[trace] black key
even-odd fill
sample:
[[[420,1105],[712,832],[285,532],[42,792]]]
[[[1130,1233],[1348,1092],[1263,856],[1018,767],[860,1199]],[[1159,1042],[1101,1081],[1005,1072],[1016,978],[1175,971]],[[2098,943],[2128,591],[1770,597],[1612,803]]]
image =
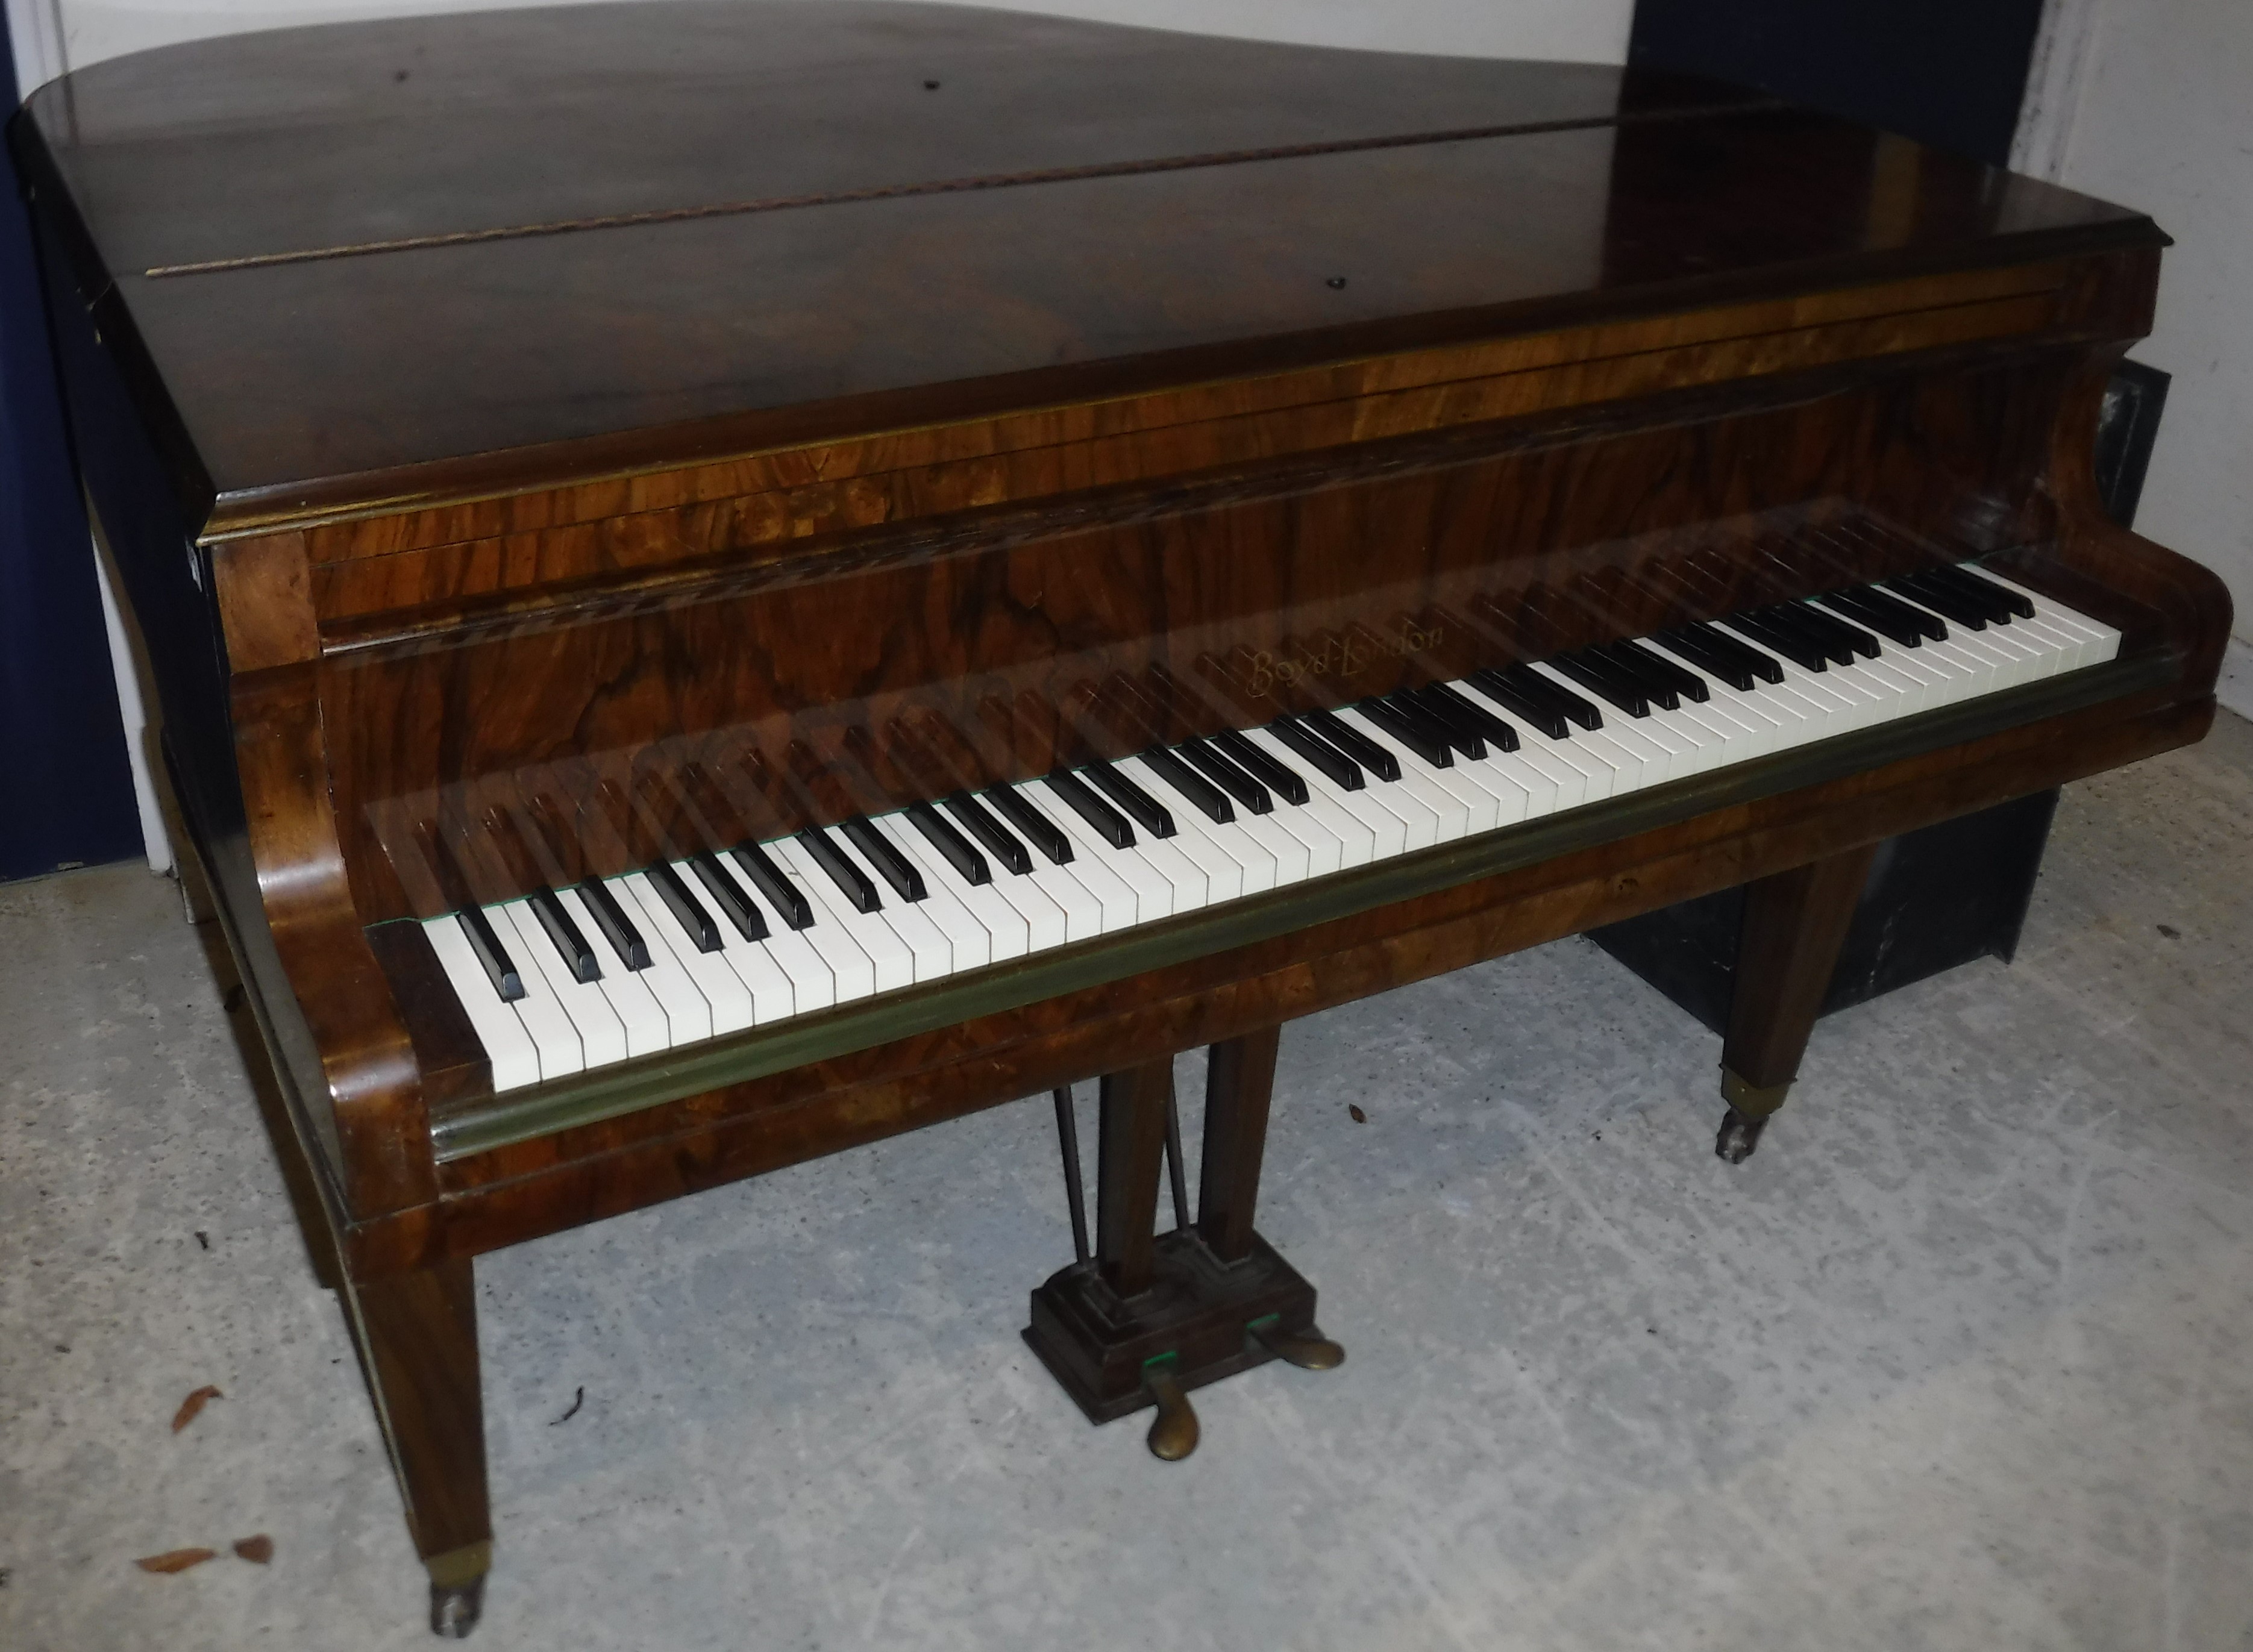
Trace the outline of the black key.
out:
[[[1854,661],[1856,652],[1851,642],[1818,621],[1818,610],[1805,610],[1796,603],[1783,603],[1761,610],[1758,616],[1779,631],[1790,634],[1820,651],[1828,663],[1850,666]]]
[[[802,931],[813,924],[813,911],[808,900],[757,842],[747,840],[731,851],[738,865],[759,893],[775,908],[786,925],[793,931]]]
[[[1126,817],[1106,802],[1076,774],[1060,770],[1045,777],[1047,785],[1113,849],[1133,848],[1135,840],[1132,826]]]
[[[2004,586],[1971,565],[1955,565],[1944,571],[1970,586],[1976,586],[1992,591],[1995,599],[2004,603],[2016,617],[2030,619],[2035,617],[2034,602],[2025,594]]]
[[[1509,722],[1483,708],[1448,684],[1433,684],[1417,692],[1418,696],[1436,715],[1463,723],[1497,749],[1505,752],[1517,750],[1520,743],[1517,731]]]
[[[1107,763],[1099,763],[1088,765],[1082,772],[1154,838],[1161,840],[1175,836],[1176,828],[1170,814],[1161,803],[1131,778]]]
[[[1633,718],[1642,718],[1650,715],[1649,698],[1638,684],[1603,667],[1599,662],[1577,656],[1557,656],[1545,663],[1587,687]]]
[[[1547,676],[1523,665],[1474,677],[1482,689],[1489,686],[1489,678],[1498,687],[1507,687],[1552,707],[1556,712],[1590,732],[1602,728],[1601,713],[1595,704],[1559,684]]]
[[[1243,770],[1296,807],[1308,804],[1309,794],[1303,779],[1280,761],[1236,730],[1224,730],[1210,737],[1210,743]]]
[[[1018,841],[983,805],[967,792],[956,792],[945,799],[945,805],[961,825],[1013,875],[1027,875],[1032,870],[1032,857],[1023,843]]]
[[[1363,768],[1376,773],[1382,781],[1396,782],[1401,777],[1399,764],[1392,754],[1348,725],[1329,710],[1317,710],[1307,714],[1299,721]]]
[[[575,888],[596,923],[629,971],[636,972],[650,968],[651,956],[646,944],[608,887],[597,879],[590,878],[582,881]]]
[[[856,817],[841,823],[839,829],[902,899],[911,903],[927,899],[927,890],[919,871],[874,824],[864,817]]]
[[[1759,679],[1773,684],[1782,684],[1784,675],[1782,666],[1772,655],[1753,645],[1716,624],[1702,623],[1683,626],[1675,635],[1694,640]]]
[[[1273,812],[1273,801],[1265,785],[1206,742],[1194,739],[1184,742],[1176,749],[1180,755],[1251,813],[1262,816]]]
[[[1642,693],[1649,704],[1660,709],[1678,710],[1681,696],[1678,686],[1668,676],[1646,666],[1637,658],[1621,652],[1616,644],[1592,645],[1579,652],[1573,658],[1608,672],[1615,680],[1630,685]]]
[[[1383,697],[1383,704],[1426,730],[1427,736],[1443,742],[1443,748],[1468,761],[1482,761],[1486,756],[1484,737],[1477,729],[1440,714],[1412,692],[1399,691]]]
[[[1538,698],[1518,685],[1508,681],[1501,673],[1485,669],[1473,673],[1468,680],[1481,690],[1519,715],[1552,741],[1568,737],[1568,720],[1561,706],[1553,701]]]
[[[1984,604],[1972,603],[1943,584],[1937,585],[1928,582],[1920,575],[1907,575],[1887,582],[1884,588],[1894,591],[1912,602],[1922,605],[1972,631],[1985,631],[1989,622],[1989,611]]]
[[[875,885],[845,852],[825,831],[817,826],[806,828],[797,834],[798,840],[856,910],[865,915],[880,912],[882,902]]]
[[[648,868],[646,876],[700,952],[708,953],[722,950],[722,941],[717,926],[669,862],[659,861]],[[766,929],[762,919],[757,925],[761,934],[752,938],[763,938]],[[712,870],[724,876],[715,862]],[[697,866],[701,876],[704,867]]]
[[[1631,663],[1670,685],[1683,698],[1697,703],[1706,703],[1710,699],[1710,689],[1705,680],[1694,672],[1689,671],[1639,641],[1622,641],[1611,645],[1613,656]]]
[[[1413,718],[1385,701],[1373,699],[1361,702],[1354,708],[1433,768],[1442,769],[1453,767],[1453,757],[1445,733],[1433,734],[1419,718]]]
[[[1865,659],[1879,659],[1880,649],[1877,638],[1866,630],[1816,603],[1803,602],[1788,605],[1799,617],[1811,623],[1847,647],[1851,653]]]
[[[711,853],[697,852],[688,861],[715,904],[746,940],[755,942],[765,939],[770,932],[764,913]],[[716,925],[713,930],[714,945],[701,950],[720,950]]]
[[[1915,629],[1925,641],[1946,641],[1948,633],[1944,624],[1938,615],[1906,602],[1874,586],[1866,586],[1833,594],[1851,600],[1864,613],[1872,617],[1883,615],[1890,621]]]
[[[1287,717],[1269,724],[1267,731],[1344,791],[1364,790],[1366,784],[1359,765],[1341,749],[1327,742],[1310,729]]]
[[[991,873],[983,856],[927,803],[918,802],[908,805],[906,816],[930,844],[946,860],[968,885],[980,886],[991,883]]]
[[[1901,647],[1911,648],[1922,646],[1925,633],[1901,604],[1887,599],[1884,608],[1866,600],[1864,593],[1850,591],[1829,592],[1815,599],[1822,607],[1870,628]]]
[[[2031,601],[2019,593],[2009,590],[1962,566],[1951,565],[1928,569],[1926,576],[1960,592],[1968,599],[1984,603],[1993,623],[2008,624],[2012,617],[2032,618],[2034,611]]]
[[[1823,648],[1798,633],[1772,624],[1758,612],[1733,616],[1726,624],[1811,673],[1823,673],[1828,670],[1828,660]]]
[[[527,901],[562,958],[572,978],[583,985],[601,979],[600,965],[585,938],[551,887],[544,886],[532,893]]]
[[[472,905],[457,911],[455,916],[467,940],[503,1001],[514,1001],[526,996],[520,974],[502,945],[499,937],[483,910]]]
[[[1725,656],[1719,650],[1708,647],[1704,638],[1694,637],[1683,630],[1657,634],[1649,640],[1656,648],[1671,652],[1742,693],[1751,692],[1754,680],[1752,669]]]
[[[1141,755],[1141,761],[1183,798],[1216,823],[1230,823],[1235,819],[1233,806],[1227,797],[1168,749],[1154,749]]]
[[[988,791],[984,798],[1054,864],[1069,864],[1075,856],[1069,838],[1025,798],[1010,787],[1005,786]]]

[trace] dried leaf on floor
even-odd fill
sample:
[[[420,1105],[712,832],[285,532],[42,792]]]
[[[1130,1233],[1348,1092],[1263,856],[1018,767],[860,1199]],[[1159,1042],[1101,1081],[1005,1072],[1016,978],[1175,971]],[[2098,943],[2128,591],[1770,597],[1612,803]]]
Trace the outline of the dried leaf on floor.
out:
[[[244,1560],[262,1565],[270,1562],[274,1551],[274,1542],[269,1535],[262,1533],[235,1542],[232,1546],[234,1554]]]
[[[195,1390],[185,1398],[176,1413],[171,1425],[171,1431],[176,1433],[183,1430],[198,1416],[211,1399],[224,1397],[218,1387],[207,1384]]]
[[[178,1573],[213,1558],[216,1551],[207,1548],[185,1548],[137,1559],[135,1564],[143,1570],[154,1573],[167,1574]]]
[[[1358,1105],[1349,1105],[1349,1115],[1355,1123],[1365,1123],[1368,1119],[1365,1112]]]

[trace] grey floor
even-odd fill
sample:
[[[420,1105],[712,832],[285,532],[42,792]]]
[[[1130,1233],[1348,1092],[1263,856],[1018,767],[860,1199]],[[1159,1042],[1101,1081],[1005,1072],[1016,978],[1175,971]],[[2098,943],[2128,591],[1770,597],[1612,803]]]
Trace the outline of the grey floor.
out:
[[[498,1255],[482,1265],[481,1307],[499,1559],[480,1642],[488,1648],[1110,1649],[2249,1648],[2253,1636],[2253,728],[2228,716],[2208,745],[2069,790],[2018,964],[1972,965],[1823,1025],[1790,1109],[1741,1169],[1712,1157],[1713,1041],[1583,942],[1560,944],[1294,1026],[1287,1035],[1261,1227],[1322,1290],[1324,1323],[1351,1351],[1336,1374],[1264,1370],[1200,1395],[1205,1445],[1182,1467],[1151,1460],[1133,1425],[1087,1427],[1018,1342],[1027,1293],[1068,1245],[1045,1100]],[[0,1647],[28,1649],[421,1648],[421,1581],[336,1307],[312,1279],[218,993],[167,884],[110,868],[0,889]],[[223,1557],[175,1577],[143,1575],[135,1557],[197,1544]],[[263,1569],[225,1555],[230,1540],[263,1530],[277,1545]],[[207,1382],[225,1394],[177,1436],[174,1407]]]

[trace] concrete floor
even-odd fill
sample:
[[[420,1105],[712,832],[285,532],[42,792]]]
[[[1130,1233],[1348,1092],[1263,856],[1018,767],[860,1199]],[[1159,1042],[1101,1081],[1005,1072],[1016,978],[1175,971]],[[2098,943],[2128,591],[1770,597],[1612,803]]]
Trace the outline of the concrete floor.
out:
[[[1199,1395],[1204,1446],[1179,1467],[1150,1460],[1134,1424],[1090,1429],[1019,1342],[1027,1292],[1068,1249],[1045,1099],[502,1254],[480,1265],[488,1421],[499,1558],[479,1642],[490,1649],[1468,1649],[2249,1648],[2253,1632],[2253,727],[2227,716],[2208,744],[2068,791],[2019,963],[1972,965],[1823,1025],[1793,1105],[1745,1168],[1714,1160],[1713,1041],[1584,942],[1569,942],[1325,1015],[1287,1033],[1261,1227],[1315,1284],[1350,1363],[1326,1377],[1271,1367]],[[0,1647],[33,1649],[422,1648],[422,1584],[336,1306],[314,1283],[212,978],[169,885],[115,868],[0,889]],[[134,1558],[195,1544],[222,1557],[171,1578],[137,1572]],[[225,1394],[177,1436],[174,1407],[203,1383]],[[277,1544],[262,1569],[223,1551],[261,1530]]]

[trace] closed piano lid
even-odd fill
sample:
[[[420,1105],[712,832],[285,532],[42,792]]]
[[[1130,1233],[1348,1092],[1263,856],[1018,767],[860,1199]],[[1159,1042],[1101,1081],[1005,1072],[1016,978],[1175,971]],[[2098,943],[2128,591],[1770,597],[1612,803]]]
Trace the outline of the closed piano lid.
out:
[[[35,93],[10,136],[110,338],[211,532],[383,501],[446,496],[1481,337],[1725,297],[2160,242],[2147,218],[2029,179],[1915,146],[1709,82],[1604,66],[1337,51],[890,0],[645,0],[302,27],[157,49],[79,71]],[[1872,235],[1880,146],[1892,145],[1885,234]]]

